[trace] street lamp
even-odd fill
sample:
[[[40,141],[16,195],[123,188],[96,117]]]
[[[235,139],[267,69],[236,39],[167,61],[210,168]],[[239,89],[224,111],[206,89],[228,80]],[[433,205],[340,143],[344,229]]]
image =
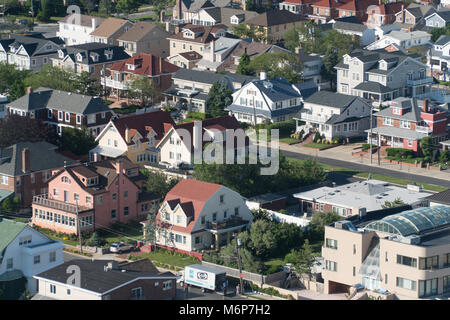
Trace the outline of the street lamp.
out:
[[[240,285],[239,289],[240,292],[238,293],[242,294],[243,292],[243,281],[242,277],[243,277],[242,271],[242,267],[241,262],[240,253],[239,249],[242,244],[242,242],[240,238],[237,238],[236,241],[237,254],[239,270]]]

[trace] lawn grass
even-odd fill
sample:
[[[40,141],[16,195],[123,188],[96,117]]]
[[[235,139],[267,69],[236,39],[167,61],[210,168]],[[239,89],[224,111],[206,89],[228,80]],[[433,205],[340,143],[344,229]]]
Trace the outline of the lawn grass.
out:
[[[177,253],[167,250],[162,249],[158,249],[152,252],[143,254],[135,257],[134,259],[139,259],[146,258],[151,260],[160,264],[167,264],[171,266],[175,266],[183,268],[189,265],[198,264],[199,260],[197,258],[179,253]]]
[[[304,145],[306,147],[319,149],[319,150],[330,147],[330,144],[313,143],[309,143]]]
[[[279,141],[280,142],[288,144],[300,142],[299,140],[293,138],[287,137],[283,137],[285,138],[280,138]]]

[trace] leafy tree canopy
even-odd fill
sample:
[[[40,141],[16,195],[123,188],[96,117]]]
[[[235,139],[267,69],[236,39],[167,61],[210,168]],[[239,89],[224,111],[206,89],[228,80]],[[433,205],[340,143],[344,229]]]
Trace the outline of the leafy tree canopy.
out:
[[[227,114],[228,112],[223,110],[233,102],[233,98],[232,95],[233,91],[226,86],[227,85],[223,83],[215,82],[211,88],[208,95],[209,97],[208,107],[209,109],[209,113],[211,117],[217,117],[222,116]]]
[[[81,129],[68,127],[63,129],[63,133],[60,142],[60,150],[67,150],[77,155],[83,155],[88,154],[90,150],[97,146],[98,143],[93,136],[86,127],[82,127]]]

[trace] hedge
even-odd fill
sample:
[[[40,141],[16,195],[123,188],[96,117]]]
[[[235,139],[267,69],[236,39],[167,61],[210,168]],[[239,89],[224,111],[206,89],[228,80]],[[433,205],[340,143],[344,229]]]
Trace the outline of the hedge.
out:
[[[389,157],[393,157],[399,159],[399,160],[408,158],[412,158],[415,156],[415,152],[413,150],[402,148],[387,148],[386,150],[387,154]]]

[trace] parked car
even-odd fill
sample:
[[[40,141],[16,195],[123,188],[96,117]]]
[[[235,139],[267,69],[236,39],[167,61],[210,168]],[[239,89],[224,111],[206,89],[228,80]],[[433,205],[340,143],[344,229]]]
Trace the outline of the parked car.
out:
[[[20,22],[18,23],[25,25],[28,23],[28,20],[24,19],[22,19],[18,21]]]
[[[134,247],[133,245],[124,243],[125,242],[115,242],[117,243],[113,243],[110,247],[110,252],[115,253],[120,253],[132,250]]]

